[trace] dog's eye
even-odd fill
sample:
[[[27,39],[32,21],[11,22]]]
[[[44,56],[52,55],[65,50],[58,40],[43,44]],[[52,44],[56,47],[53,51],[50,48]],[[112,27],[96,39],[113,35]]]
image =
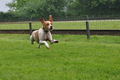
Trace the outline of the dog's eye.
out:
[[[49,25],[49,23],[46,24]]]

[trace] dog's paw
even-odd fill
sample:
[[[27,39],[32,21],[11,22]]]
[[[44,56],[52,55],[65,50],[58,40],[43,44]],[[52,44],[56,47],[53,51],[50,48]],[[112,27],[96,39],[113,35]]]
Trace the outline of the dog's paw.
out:
[[[30,44],[34,44],[34,42],[30,42]]]
[[[50,49],[50,47],[45,47],[48,49]]]
[[[53,42],[57,43],[60,42],[56,40]]]
[[[60,42],[56,40],[51,40],[50,42],[51,44]]]
[[[58,43],[60,41],[56,40],[53,40],[53,43]]]
[[[39,45],[36,47],[41,48],[41,46]]]

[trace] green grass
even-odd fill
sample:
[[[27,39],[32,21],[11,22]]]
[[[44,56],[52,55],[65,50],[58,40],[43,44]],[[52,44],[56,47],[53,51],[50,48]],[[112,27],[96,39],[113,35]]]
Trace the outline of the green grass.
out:
[[[1,45],[0,52],[0,80],[120,80],[120,36],[91,36],[91,39],[89,40],[86,39],[86,36],[82,35],[53,35],[53,38],[59,40],[59,44],[50,44],[51,49],[46,49],[44,45],[42,45],[40,50],[37,47],[37,43],[33,44],[32,46],[29,42],[29,35],[17,34],[0,34],[0,47]]]
[[[120,29],[120,21],[90,21],[89,23],[90,29]],[[86,24],[85,23],[87,22],[83,21],[80,21],[82,22],[53,22],[53,25],[55,29],[86,29]],[[29,29],[29,24],[27,23],[20,23],[22,24],[18,23],[20,24],[0,24],[0,29]],[[33,30],[34,29],[38,29],[42,27],[42,24],[39,22],[33,22],[32,25]]]

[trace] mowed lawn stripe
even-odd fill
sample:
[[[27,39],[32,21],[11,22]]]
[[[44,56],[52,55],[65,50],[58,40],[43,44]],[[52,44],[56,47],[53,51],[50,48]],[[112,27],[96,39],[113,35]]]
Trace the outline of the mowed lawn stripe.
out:
[[[0,79],[3,80],[41,80],[91,80],[119,80],[120,78],[120,60],[119,62],[120,56],[120,37],[118,36],[91,36],[91,40],[87,40],[86,36],[84,35],[53,35],[53,39],[59,40],[59,44],[50,44],[50,49],[46,49],[44,45],[41,46],[41,49],[38,49],[37,46],[38,44],[36,43],[33,45],[30,44],[29,39],[29,35],[21,34],[0,34],[0,47],[1,45],[0,54]]]

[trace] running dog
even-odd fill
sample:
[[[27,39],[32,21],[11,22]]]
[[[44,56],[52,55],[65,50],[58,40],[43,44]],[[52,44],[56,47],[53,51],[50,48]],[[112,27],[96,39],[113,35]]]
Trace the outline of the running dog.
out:
[[[53,15],[49,15],[49,21],[46,21],[42,18],[40,18],[41,24],[42,22],[43,27],[38,30],[33,31],[31,36],[30,37],[30,43],[33,44],[35,40],[39,45],[38,44],[38,48],[42,47],[40,46],[44,44],[48,50],[50,48],[49,44],[47,42],[48,40],[51,44],[54,43],[58,43],[58,41],[57,40],[53,40],[52,37],[51,31],[53,30],[52,21],[53,21],[52,16]]]

